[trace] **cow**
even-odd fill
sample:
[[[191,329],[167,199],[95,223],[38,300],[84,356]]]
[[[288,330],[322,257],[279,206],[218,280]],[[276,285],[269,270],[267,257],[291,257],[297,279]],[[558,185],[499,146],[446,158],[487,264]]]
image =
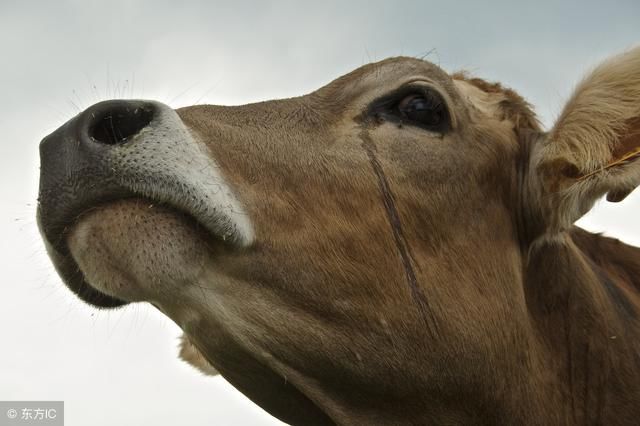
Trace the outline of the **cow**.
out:
[[[543,129],[530,105],[512,89],[461,73],[450,74],[421,58],[397,57],[366,65],[305,96],[238,106],[196,105],[175,110],[161,103],[147,100],[109,100],[91,106],[42,140],[38,222],[48,252],[63,281],[82,300],[101,309],[148,301],[184,330],[182,357],[209,374],[219,374],[270,414],[289,424],[399,425],[579,425],[588,424],[628,425],[640,422],[640,249],[573,225],[603,196],[613,202],[622,201],[640,182],[640,47],[616,55],[593,69],[576,88],[550,130]]]

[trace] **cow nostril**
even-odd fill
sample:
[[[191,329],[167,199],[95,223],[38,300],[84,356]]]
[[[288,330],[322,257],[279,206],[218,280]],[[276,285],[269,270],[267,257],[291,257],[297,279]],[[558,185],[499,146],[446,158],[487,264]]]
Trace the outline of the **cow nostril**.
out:
[[[111,145],[124,144],[129,139],[137,134],[152,121],[154,114],[153,108],[147,107],[134,107],[124,105],[96,114],[93,118],[94,120],[89,129],[89,136],[94,140],[101,143]]]

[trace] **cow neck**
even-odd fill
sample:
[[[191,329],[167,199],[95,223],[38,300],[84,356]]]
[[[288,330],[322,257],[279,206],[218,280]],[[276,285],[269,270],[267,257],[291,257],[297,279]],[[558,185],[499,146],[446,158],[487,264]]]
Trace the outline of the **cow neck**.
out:
[[[638,370],[640,358],[626,342],[640,339],[636,312],[631,314],[630,307],[615,301],[605,287],[613,285],[611,272],[596,263],[592,253],[586,253],[574,240],[570,231],[549,238],[540,239],[530,248],[525,269],[524,293],[535,333],[546,357],[550,385],[560,389],[561,406],[566,408],[568,422],[580,424],[585,421],[601,424],[603,412],[609,411],[611,401],[618,397],[613,394],[623,389],[635,394],[636,400],[640,397],[637,382],[640,378]],[[574,231],[581,239],[585,233],[591,238],[605,238],[582,231]],[[599,256],[612,256],[616,254],[604,251]]]

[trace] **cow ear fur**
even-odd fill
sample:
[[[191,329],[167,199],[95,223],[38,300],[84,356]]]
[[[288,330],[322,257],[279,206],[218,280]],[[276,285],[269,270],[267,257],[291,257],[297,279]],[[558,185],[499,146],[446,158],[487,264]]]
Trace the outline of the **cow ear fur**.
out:
[[[189,339],[184,333],[181,338],[179,356],[189,364],[193,366],[204,374],[214,376],[219,374],[217,370],[208,362],[202,354]]]
[[[566,229],[591,209],[595,201],[606,194],[609,201],[621,201],[640,184],[640,46],[608,60],[593,70],[577,87],[551,131],[542,137],[534,144],[531,152],[529,172],[533,202],[541,217],[546,233],[557,233]]]

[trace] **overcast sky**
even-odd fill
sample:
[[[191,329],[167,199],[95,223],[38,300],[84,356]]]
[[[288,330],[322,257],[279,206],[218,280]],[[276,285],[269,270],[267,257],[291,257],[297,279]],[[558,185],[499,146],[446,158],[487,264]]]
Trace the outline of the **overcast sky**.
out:
[[[0,0],[0,263],[2,270],[0,281],[0,400],[65,400],[67,425],[265,425],[278,423],[220,379],[205,378],[176,358],[178,327],[149,307],[137,304],[115,312],[101,312],[83,305],[65,289],[48,261],[35,224],[35,203],[38,181],[38,144],[41,138],[86,107],[102,99],[117,97],[156,99],[176,107],[199,103],[233,104],[305,94],[360,65],[394,55],[423,56],[449,70],[466,69],[479,76],[508,84],[533,102],[545,124],[550,125],[579,77],[599,60],[640,42],[640,4],[637,0],[598,2],[498,2],[460,1],[368,2],[324,1],[305,2],[123,1],[94,2],[85,0],[36,2]],[[618,205],[602,202],[581,224],[640,246],[640,194],[634,194]]]

